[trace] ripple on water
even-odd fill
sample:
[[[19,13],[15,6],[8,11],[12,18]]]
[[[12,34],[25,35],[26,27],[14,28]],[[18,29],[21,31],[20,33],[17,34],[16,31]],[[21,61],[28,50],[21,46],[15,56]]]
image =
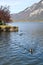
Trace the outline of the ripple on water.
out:
[[[39,29],[37,29],[37,26],[39,28],[39,27],[42,27],[42,30],[43,30],[43,27],[42,24],[30,24],[30,23],[25,25],[23,24],[22,30],[20,32],[17,32],[17,33],[11,32],[11,33],[2,33],[0,34],[0,65],[43,65],[43,34],[41,33],[41,31],[40,31],[41,29],[39,30]],[[30,49],[33,49],[33,53],[32,54],[29,52]],[[38,33],[40,33],[38,34]],[[22,25],[22,24],[21,24]],[[30,27],[29,26],[30,26]],[[32,26],[32,27],[31,27]],[[39,27],[38,26],[39,26]],[[33,28],[32,27],[33,27]],[[39,31],[39,32],[38,32]]]

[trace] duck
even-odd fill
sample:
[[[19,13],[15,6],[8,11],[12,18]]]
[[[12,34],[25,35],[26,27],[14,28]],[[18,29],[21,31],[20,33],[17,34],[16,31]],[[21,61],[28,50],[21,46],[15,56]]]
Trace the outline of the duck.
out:
[[[33,49],[31,49],[28,51],[32,54],[33,53]]]

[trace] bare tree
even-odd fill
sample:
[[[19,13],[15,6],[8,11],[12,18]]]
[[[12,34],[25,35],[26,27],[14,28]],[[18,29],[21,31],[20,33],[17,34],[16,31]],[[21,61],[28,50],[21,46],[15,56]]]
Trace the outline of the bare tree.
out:
[[[10,14],[9,7],[10,6],[6,7],[1,6],[0,9],[0,20],[4,22],[4,23],[12,21],[10,19]]]

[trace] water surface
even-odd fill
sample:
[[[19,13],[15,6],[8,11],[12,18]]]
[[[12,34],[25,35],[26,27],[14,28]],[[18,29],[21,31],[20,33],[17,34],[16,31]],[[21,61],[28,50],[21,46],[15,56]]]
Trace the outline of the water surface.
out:
[[[9,25],[18,26],[19,27],[19,31],[17,32],[5,32],[7,33],[4,32],[0,33],[0,65],[43,65],[43,22],[15,22],[17,23],[12,23]],[[33,49],[33,53],[31,54],[32,53],[28,51],[31,49]]]

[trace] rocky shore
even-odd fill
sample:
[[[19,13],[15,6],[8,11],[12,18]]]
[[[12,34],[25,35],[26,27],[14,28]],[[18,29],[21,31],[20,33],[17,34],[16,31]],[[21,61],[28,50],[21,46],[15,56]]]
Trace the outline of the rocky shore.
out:
[[[0,25],[0,32],[3,32],[1,31],[6,32],[18,32],[18,27],[14,26],[2,25]]]

